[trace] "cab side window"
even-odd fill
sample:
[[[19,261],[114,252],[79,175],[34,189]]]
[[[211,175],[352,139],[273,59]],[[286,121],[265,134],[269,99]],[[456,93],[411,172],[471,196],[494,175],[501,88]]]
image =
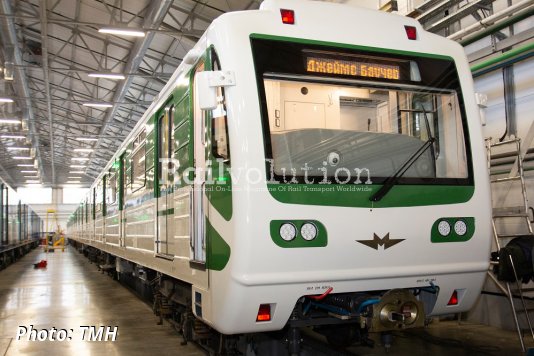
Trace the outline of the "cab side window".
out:
[[[218,104],[216,109],[212,111],[213,118],[212,119],[212,145],[213,155],[217,158],[221,158],[226,161],[230,160],[230,155],[228,135],[226,109],[224,88],[219,86],[217,90]],[[212,51],[212,67],[214,71],[218,71],[222,69],[215,51]]]

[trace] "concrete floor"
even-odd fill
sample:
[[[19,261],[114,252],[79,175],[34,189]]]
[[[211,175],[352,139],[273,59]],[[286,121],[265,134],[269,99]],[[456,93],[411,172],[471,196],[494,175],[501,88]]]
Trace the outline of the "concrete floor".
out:
[[[74,355],[78,356],[117,355],[182,355],[186,356],[205,355],[198,347],[192,344],[180,346],[182,339],[168,324],[157,325],[158,318],[154,314],[149,306],[137,298],[130,291],[100,272],[84,257],[71,248],[66,249],[63,253],[59,251],[45,255],[39,247],[0,273],[0,356],[31,355],[48,355],[52,356]],[[44,341],[46,342],[16,340],[18,327],[32,325],[37,329],[48,329],[53,327],[73,330],[71,334],[73,340],[61,342]],[[115,342],[100,342],[82,341],[83,330],[79,326],[118,326],[118,336]],[[32,264],[46,258],[48,263],[47,269],[34,269]]]
[[[157,325],[158,318],[153,314],[151,308],[126,289],[101,272],[84,257],[71,248],[46,255],[38,248],[0,273],[0,356],[31,355],[74,355],[78,356],[115,355],[178,355],[182,356],[205,355],[203,351],[193,344],[180,345],[182,338],[167,324]],[[454,321],[432,323],[427,329],[396,332],[393,346],[389,353],[385,351],[376,335],[371,337],[377,342],[374,348],[354,346],[346,350],[351,354],[362,355],[429,355],[435,356],[462,355],[521,355],[515,331],[505,331],[486,326]],[[72,330],[69,334],[73,339],[61,342],[16,340],[18,327],[31,325],[37,329],[49,329],[53,327]],[[119,326],[117,341],[83,341],[81,327],[86,326]],[[32,265],[44,258],[48,259],[48,268],[35,270]],[[526,343],[534,347],[531,337]],[[332,355],[340,354],[332,351]],[[270,351],[269,355],[277,354]]]

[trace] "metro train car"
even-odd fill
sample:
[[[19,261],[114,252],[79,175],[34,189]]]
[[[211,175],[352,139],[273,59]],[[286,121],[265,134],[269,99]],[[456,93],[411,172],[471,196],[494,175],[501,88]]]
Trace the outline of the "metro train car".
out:
[[[42,229],[42,222],[39,216],[27,205],[21,203],[16,191],[0,180],[0,269],[5,267],[28,252],[39,244],[39,240]]]
[[[214,21],[188,55],[90,189],[69,223],[68,238],[114,257],[119,274],[127,263],[158,273],[161,293],[214,331],[226,336],[289,329],[290,350],[298,350],[298,327],[314,326],[333,343],[344,343],[368,331],[386,333],[400,328],[421,327],[429,317],[468,311],[478,297],[488,269],[491,239],[490,190],[484,145],[469,65],[461,45],[425,31],[415,19],[331,2],[265,0],[259,10],[226,13]]]

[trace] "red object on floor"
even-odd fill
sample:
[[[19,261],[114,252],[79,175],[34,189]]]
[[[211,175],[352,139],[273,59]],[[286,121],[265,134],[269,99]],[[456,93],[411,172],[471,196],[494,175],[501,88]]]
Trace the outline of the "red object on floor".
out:
[[[47,261],[45,260],[41,260],[41,261],[35,264],[34,263],[34,268],[46,268],[47,266]]]

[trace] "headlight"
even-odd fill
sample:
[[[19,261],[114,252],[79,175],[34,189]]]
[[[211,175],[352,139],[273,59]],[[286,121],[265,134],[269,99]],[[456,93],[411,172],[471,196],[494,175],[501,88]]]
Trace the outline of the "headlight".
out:
[[[311,223],[306,223],[304,224],[303,224],[300,231],[302,236],[305,240],[310,241],[316,238],[317,234],[317,229],[315,225]]]
[[[455,222],[454,226],[454,230],[457,235],[461,236],[465,235],[467,231],[467,227],[466,223],[462,220],[459,220]]]
[[[451,228],[450,224],[447,221],[443,220],[441,221],[440,221],[438,225],[438,229],[439,233],[443,236],[447,236],[450,234]]]
[[[282,239],[286,241],[290,241],[294,239],[296,236],[297,230],[295,226],[291,223],[285,223],[281,225],[280,230],[279,232]]]

